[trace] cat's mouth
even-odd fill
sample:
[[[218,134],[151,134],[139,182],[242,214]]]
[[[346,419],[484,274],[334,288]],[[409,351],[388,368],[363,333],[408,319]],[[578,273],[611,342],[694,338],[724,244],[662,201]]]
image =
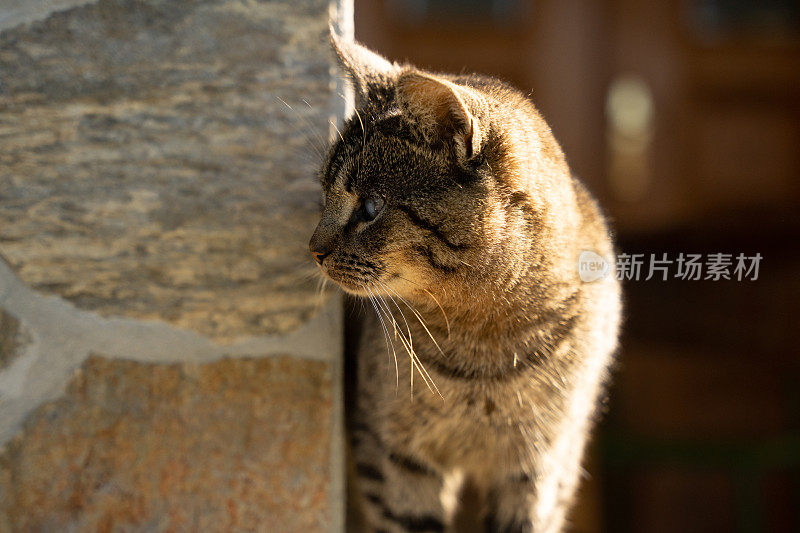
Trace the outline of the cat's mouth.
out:
[[[362,296],[368,295],[367,289],[367,285],[362,282],[346,278],[343,278],[326,273],[326,276],[334,282],[346,292],[353,295]]]
[[[358,296],[368,296],[372,293],[378,292],[377,287],[381,282],[372,276],[365,276],[363,272],[346,267],[343,268],[339,266],[333,267],[326,266],[321,266],[322,272],[326,277],[335,283],[347,293]]]
[[[396,276],[388,271],[386,263],[380,260],[369,260],[355,254],[338,252],[328,256],[317,264],[324,276],[334,282],[346,292],[353,295],[364,297],[387,294],[393,291],[390,285]]]

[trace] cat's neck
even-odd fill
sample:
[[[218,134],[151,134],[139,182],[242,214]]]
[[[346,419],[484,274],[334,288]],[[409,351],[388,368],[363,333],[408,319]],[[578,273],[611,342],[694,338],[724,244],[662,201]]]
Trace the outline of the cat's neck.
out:
[[[431,342],[430,336],[441,344],[440,339],[447,339],[447,344],[470,346],[475,350],[495,350],[500,346],[528,345],[537,334],[556,329],[565,314],[577,305],[578,296],[573,286],[565,284],[553,284],[545,290],[526,279],[511,287],[506,287],[503,292],[477,287],[467,294],[451,295],[438,291],[419,294],[406,304],[400,303],[413,330],[415,342]],[[407,305],[413,307],[413,311],[406,309]]]
[[[393,314],[396,318],[398,333],[407,339],[410,332],[412,350],[423,367],[443,374],[473,378],[490,378],[517,373],[520,369],[531,368],[548,359],[550,365],[560,364],[550,357],[573,327],[577,298],[562,303],[560,308],[534,310],[522,305],[505,307],[495,302],[494,307],[473,301],[468,309],[447,302],[431,305],[426,302],[415,302],[413,312],[401,302],[402,314],[395,307]],[[399,348],[406,343],[393,334],[391,321],[386,320],[389,328],[387,341]]]

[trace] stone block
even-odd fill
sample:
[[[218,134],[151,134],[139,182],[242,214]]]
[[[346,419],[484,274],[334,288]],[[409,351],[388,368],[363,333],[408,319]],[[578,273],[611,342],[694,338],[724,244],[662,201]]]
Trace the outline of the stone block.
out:
[[[286,531],[328,531],[332,518],[330,509],[331,447],[331,373],[328,363],[285,357],[224,359],[213,363],[153,365],[94,356],[88,359],[72,380],[64,398],[42,405],[27,421],[23,431],[8,443],[0,459],[0,522],[13,531]]]
[[[318,279],[305,247],[319,208],[318,166],[332,118],[340,116],[345,104],[337,93],[328,41],[328,0],[248,2],[239,0],[101,0],[0,32],[0,249],[24,282],[41,291],[57,294],[80,307],[103,315],[162,320],[227,342],[243,336],[286,332],[299,327],[314,311]]]

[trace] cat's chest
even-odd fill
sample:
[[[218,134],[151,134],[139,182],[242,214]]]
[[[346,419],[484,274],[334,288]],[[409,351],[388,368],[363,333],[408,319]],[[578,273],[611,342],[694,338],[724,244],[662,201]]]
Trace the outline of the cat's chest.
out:
[[[500,472],[513,470],[520,462],[521,454],[530,454],[531,442],[548,440],[556,429],[547,422],[558,418],[552,408],[531,386],[520,388],[519,384],[491,385],[477,381],[454,383],[432,378],[439,392],[431,393],[418,376],[414,387],[419,387],[412,396],[410,390],[393,392],[377,399],[374,405],[374,419],[379,431],[392,448],[408,451],[444,468],[469,467],[479,469],[488,464]]]
[[[543,434],[535,425],[540,415],[534,415],[533,410],[510,401],[507,394],[489,392],[478,386],[472,388],[463,386],[457,395],[451,388],[440,386],[444,398],[419,392],[412,401],[410,395],[404,398],[386,398],[381,402],[376,421],[380,432],[392,447],[410,452],[444,468],[468,468],[477,469],[489,464],[499,471],[516,468],[520,460],[520,454],[530,449],[529,443]]]
[[[378,324],[369,324],[373,328],[366,330],[358,355],[359,381],[365,413],[392,447],[414,452],[438,464],[518,464],[521,450],[527,450],[532,440],[547,438],[551,431],[547,421],[555,419],[554,390],[535,378],[535,369],[528,367],[499,378],[479,377],[467,371],[451,371],[449,364],[468,371],[470,366],[456,365],[458,358],[470,357],[472,350],[460,350],[458,346],[440,344],[447,352],[446,359],[431,342],[414,343],[414,359],[399,341],[394,347]],[[438,353],[441,364],[433,364]]]

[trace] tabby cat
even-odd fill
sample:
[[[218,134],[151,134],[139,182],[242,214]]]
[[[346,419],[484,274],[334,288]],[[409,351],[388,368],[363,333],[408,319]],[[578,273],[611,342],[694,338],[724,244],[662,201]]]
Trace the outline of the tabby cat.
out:
[[[609,232],[594,200],[571,174],[560,147],[532,103],[518,91],[493,78],[474,75],[444,75],[392,63],[355,42],[333,37],[334,48],[357,93],[356,111],[340,131],[321,172],[325,207],[309,246],[323,273],[369,308],[351,354],[355,392],[346,405],[352,460],[352,530],[379,532],[433,532],[459,530],[551,533],[563,530],[581,473],[581,458],[616,341],[620,314],[620,290],[613,275],[587,284],[578,279],[577,258],[586,249],[608,258],[614,256]]]

